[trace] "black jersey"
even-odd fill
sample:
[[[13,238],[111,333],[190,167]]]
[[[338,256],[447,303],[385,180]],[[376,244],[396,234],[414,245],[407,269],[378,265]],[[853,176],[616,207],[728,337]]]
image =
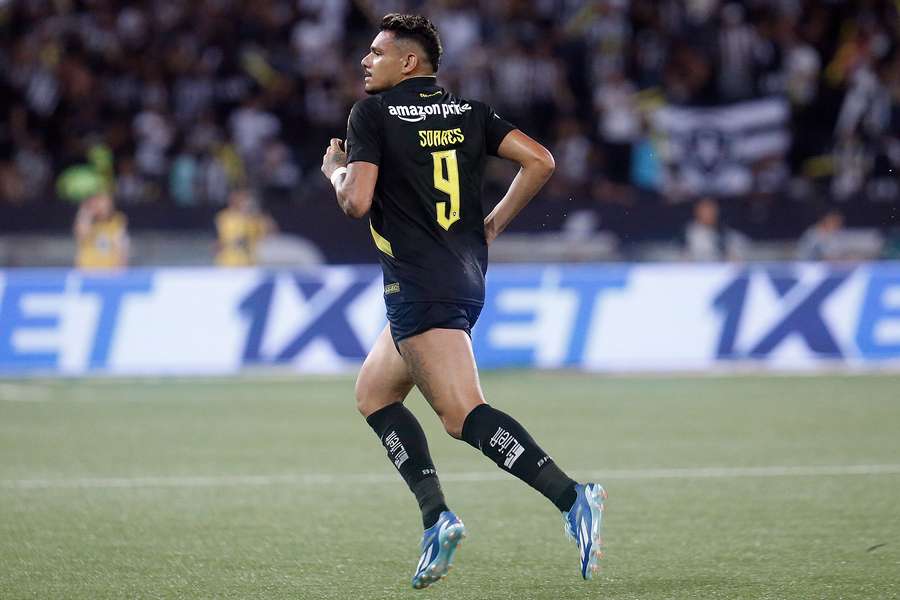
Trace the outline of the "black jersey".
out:
[[[499,117],[484,103],[459,98],[438,86],[434,77],[415,77],[404,81],[390,89],[357,102],[350,113],[347,136],[348,162],[363,161],[379,165],[379,171],[370,212],[370,229],[379,253],[384,275],[385,299],[388,304],[429,301],[444,301],[483,304],[487,255],[482,204],[482,181],[487,155],[495,155],[502,140],[514,127]]]

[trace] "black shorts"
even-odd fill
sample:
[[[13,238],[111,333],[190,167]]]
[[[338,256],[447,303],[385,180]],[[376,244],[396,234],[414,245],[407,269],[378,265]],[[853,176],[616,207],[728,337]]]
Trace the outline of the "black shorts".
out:
[[[403,303],[387,306],[387,316],[390,326],[391,333],[395,346],[402,340],[435,328],[464,330],[471,337],[471,329],[475,324],[482,309],[481,305],[463,303],[441,302],[428,302]]]

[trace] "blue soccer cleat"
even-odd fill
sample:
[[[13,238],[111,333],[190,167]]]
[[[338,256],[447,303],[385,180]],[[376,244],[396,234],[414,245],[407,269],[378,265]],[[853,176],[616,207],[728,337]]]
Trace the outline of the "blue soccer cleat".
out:
[[[412,587],[416,589],[423,589],[445,577],[452,567],[452,561],[457,548],[466,535],[464,523],[452,511],[445,511],[440,514],[437,523],[424,532],[421,544],[422,554],[412,579]]]
[[[604,503],[607,498],[607,492],[601,485],[594,483],[576,484],[576,500],[569,512],[563,512],[565,532],[578,546],[581,558],[581,574],[585,580],[591,580],[599,571],[599,560],[603,557],[601,532],[604,507]]]

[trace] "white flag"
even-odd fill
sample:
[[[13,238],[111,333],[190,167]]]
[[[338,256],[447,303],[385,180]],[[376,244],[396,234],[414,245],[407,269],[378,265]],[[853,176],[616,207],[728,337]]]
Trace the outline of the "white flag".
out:
[[[763,159],[776,158],[782,160],[790,145],[788,125],[790,110],[787,100],[782,98],[768,98],[712,107],[666,106],[655,112],[653,123],[661,144],[661,154],[671,181],[692,194],[736,195],[750,192],[753,184],[752,165]]]

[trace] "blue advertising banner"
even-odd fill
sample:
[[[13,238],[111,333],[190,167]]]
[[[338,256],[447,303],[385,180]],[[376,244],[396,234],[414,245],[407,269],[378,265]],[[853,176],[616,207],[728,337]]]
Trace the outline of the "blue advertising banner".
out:
[[[496,265],[489,271],[486,304],[471,339],[481,368],[576,368],[605,371],[669,371],[751,367],[768,369],[887,368],[900,366],[900,263],[879,263],[839,266],[798,263],[767,265]],[[385,322],[381,273],[376,267],[326,267],[314,270],[214,269],[161,269],[102,274],[64,270],[0,270],[0,372],[3,376],[112,374],[141,375],[238,373],[249,368],[272,367],[303,373],[345,372],[357,368]]]

